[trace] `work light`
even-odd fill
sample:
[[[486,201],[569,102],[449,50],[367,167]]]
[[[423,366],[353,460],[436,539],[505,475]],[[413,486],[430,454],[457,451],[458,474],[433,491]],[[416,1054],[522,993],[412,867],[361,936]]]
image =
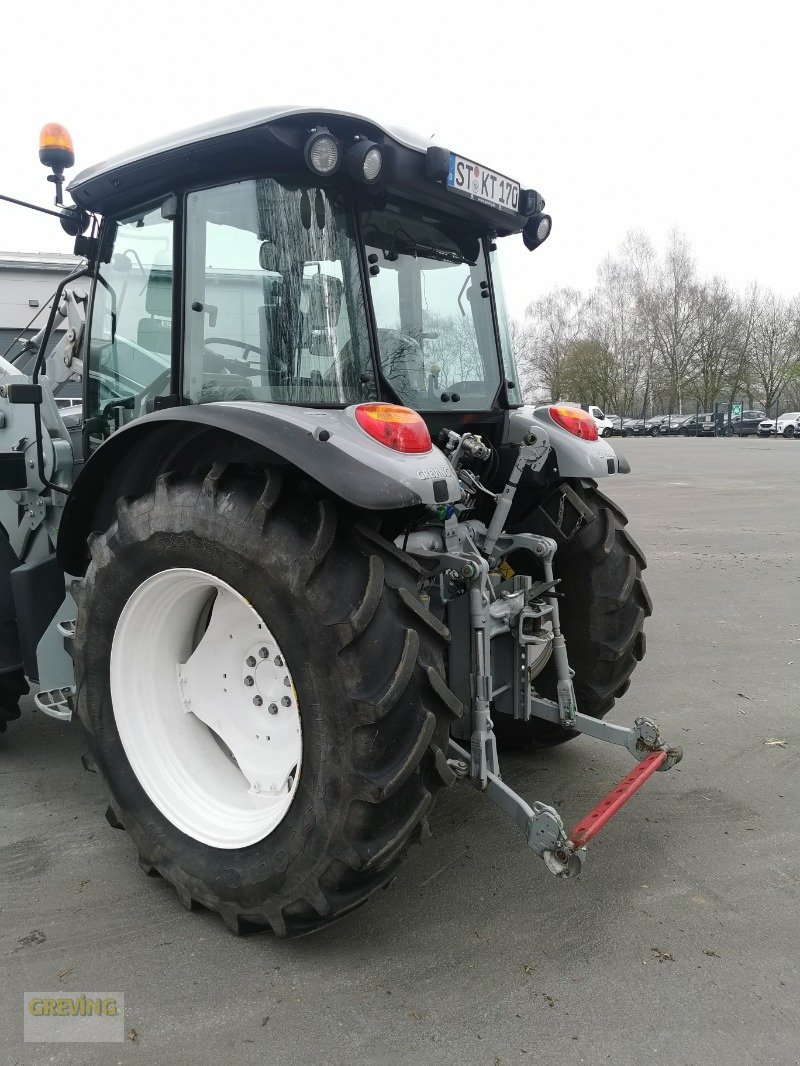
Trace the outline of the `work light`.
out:
[[[365,138],[360,138],[350,150],[347,158],[348,168],[354,178],[369,185],[377,182],[381,175],[383,167],[383,154],[381,148],[373,142]]]
[[[314,130],[306,143],[304,151],[305,160],[311,169],[321,176],[328,176],[336,172],[340,164],[341,154],[339,142],[322,126],[321,128]]]
[[[551,216],[539,213],[532,216],[528,221],[523,229],[523,238],[525,245],[529,250],[533,250],[546,240],[550,234],[552,226],[552,221]]]

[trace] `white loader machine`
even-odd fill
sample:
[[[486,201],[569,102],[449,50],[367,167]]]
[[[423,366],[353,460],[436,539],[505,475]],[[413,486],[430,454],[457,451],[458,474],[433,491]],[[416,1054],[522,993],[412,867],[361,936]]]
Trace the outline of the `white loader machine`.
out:
[[[324,109],[272,108],[232,116],[146,145],[83,172],[69,187],[74,205],[62,206],[63,174],[75,161],[68,133],[56,124],[44,128],[39,152],[57,188],[55,211],[85,263],[57,288],[44,329],[15,354],[36,357],[30,377],[0,359],[0,721],[11,722],[30,683],[38,710],[64,723],[75,717],[87,735],[87,763],[106,783],[110,823],[129,832],[145,871],[169,880],[186,906],[212,908],[237,933],[269,928],[281,936],[314,931],[354,908],[395,875],[412,842],[425,835],[436,793],[463,777],[510,814],[552,874],[577,874],[590,838],[656,770],[668,770],[681,756],[643,716],[630,728],[603,722],[645,651],[643,625],[652,607],[641,576],[646,560],[626,530],[626,517],[596,484],[628,471],[585,411],[558,405],[534,409],[522,403],[498,271],[497,244],[518,234],[533,251],[551,232],[541,195],[490,168],[363,117]],[[628,748],[636,767],[571,831],[552,806],[519,797],[502,779],[496,742],[545,748],[581,734]],[[65,382],[83,382],[82,410],[60,411],[53,398]],[[58,316],[69,327],[54,344]]]

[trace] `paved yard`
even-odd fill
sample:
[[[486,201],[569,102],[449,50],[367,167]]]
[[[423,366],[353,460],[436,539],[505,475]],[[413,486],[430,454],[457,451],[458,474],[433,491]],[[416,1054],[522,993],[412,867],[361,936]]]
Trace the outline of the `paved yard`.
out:
[[[670,439],[619,442],[634,471],[610,481],[607,489],[630,513],[632,531],[649,556],[648,582],[656,608],[647,630],[649,652],[614,715],[621,722],[646,712],[687,752],[678,769],[655,777],[594,843],[579,880],[558,882],[524,846],[520,832],[469,786],[458,786],[440,801],[431,821],[435,840],[416,852],[400,877],[355,915],[314,938],[285,942],[266,936],[236,940],[211,913],[185,913],[168,885],[141,874],[126,836],[106,826],[101,782],[80,768],[81,739],[75,731],[29,713],[0,740],[0,947],[2,951],[0,1054],[3,1062],[316,1063],[388,1062],[501,1063],[546,1062],[795,1063],[800,1054],[800,441]],[[571,822],[632,765],[621,750],[581,738],[543,757],[505,757],[505,776],[529,798],[556,802]],[[129,1040],[123,1045],[22,1045],[22,992],[124,992]]]

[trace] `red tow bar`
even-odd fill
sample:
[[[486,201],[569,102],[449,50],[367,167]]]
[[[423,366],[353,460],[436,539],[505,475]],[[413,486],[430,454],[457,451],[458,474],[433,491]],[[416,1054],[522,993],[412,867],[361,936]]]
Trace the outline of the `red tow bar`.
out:
[[[654,751],[641,761],[573,828],[569,838],[575,849],[582,847],[608,822],[662,764],[668,757],[668,751]]]

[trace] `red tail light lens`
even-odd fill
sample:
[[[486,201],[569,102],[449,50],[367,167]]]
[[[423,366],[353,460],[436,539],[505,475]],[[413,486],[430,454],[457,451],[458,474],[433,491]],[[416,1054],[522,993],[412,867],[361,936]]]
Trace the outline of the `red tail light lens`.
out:
[[[432,446],[430,435],[426,424],[418,413],[408,408],[393,404],[370,403],[359,405],[355,410],[355,416],[358,423],[368,434],[380,443],[394,450],[405,453],[422,453],[430,451]]]
[[[598,439],[598,432],[596,423],[591,415],[581,409],[561,406],[550,406],[549,411],[550,415],[555,422],[564,429],[576,436],[587,441],[593,441]]]

